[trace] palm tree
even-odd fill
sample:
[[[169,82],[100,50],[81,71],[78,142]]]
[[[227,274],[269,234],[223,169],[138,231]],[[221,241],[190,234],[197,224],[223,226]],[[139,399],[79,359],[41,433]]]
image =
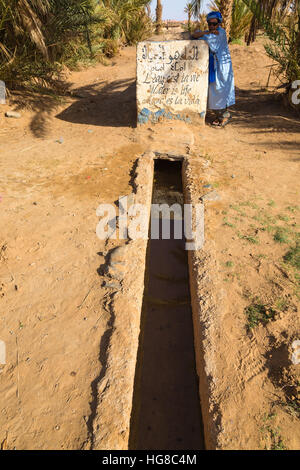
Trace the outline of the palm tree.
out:
[[[228,36],[229,36],[230,32],[232,15],[233,5],[234,0],[220,0],[220,11],[223,17],[224,23],[224,27]],[[197,18],[199,17],[200,11],[202,4],[202,0],[192,0],[193,8],[193,16]]]
[[[201,0],[193,0],[190,2],[192,5],[192,13],[195,18],[198,18],[200,14],[200,12],[202,5],[203,1]]]
[[[156,13],[156,34],[160,34],[162,26],[162,13],[163,9],[162,5],[161,0],[157,0]]]
[[[287,8],[287,2],[283,0],[279,1],[273,0],[263,0],[259,2],[256,0],[242,0],[252,12],[257,23],[255,28],[262,27],[271,41],[271,42],[265,45],[266,52],[276,63],[275,73],[280,80],[284,82],[290,102],[292,95],[291,84],[300,77],[300,0],[294,0],[288,3],[288,11]],[[286,19],[284,23],[279,15],[283,14]],[[290,103],[296,106],[300,106]]]
[[[185,7],[184,12],[188,14],[188,30],[191,31],[191,18],[193,14],[193,6],[192,2],[188,2]]]
[[[258,30],[262,19],[268,18],[272,22],[276,21],[279,23],[283,23],[286,18],[291,16],[291,13],[295,14],[297,11],[297,6],[300,4],[298,0],[262,0],[258,2],[257,0],[250,0],[252,1],[243,0],[244,3],[250,8],[253,13],[252,21],[251,26],[249,32],[247,36],[247,45],[250,45],[250,43],[255,41],[256,37],[257,30]]]
[[[220,3],[220,13],[222,14],[224,23],[224,28],[226,31],[228,38],[230,34],[230,33],[232,17],[233,5],[234,0],[221,0]]]
[[[35,0],[30,3],[26,0],[20,0],[17,2],[13,2],[13,5],[11,5],[12,10],[14,10],[14,14],[12,14],[15,29],[20,28],[27,33],[31,40],[42,54],[46,58],[48,58],[48,51],[45,43],[45,39],[42,30],[42,23],[39,16],[45,15],[50,9],[50,5],[48,0],[43,1],[41,0]],[[10,7],[8,5],[7,9]]]
[[[233,5],[231,25],[230,34],[230,40],[239,40],[246,36],[244,35],[249,35],[250,26],[252,23],[253,14],[246,5],[243,0],[234,0]],[[220,6],[221,0],[214,0],[209,5],[210,9],[214,11],[216,10],[220,10]]]

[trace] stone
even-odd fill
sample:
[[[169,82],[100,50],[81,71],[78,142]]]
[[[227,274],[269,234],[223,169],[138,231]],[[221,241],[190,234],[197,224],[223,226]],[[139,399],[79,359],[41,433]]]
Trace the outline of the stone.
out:
[[[5,114],[6,117],[11,118],[17,118],[15,119],[21,118],[21,114],[17,112],[13,111],[7,111]]]
[[[200,198],[203,201],[217,201],[221,199],[221,196],[215,191],[210,191],[212,192],[208,193]]]
[[[174,204],[178,204],[183,207],[184,202],[184,198],[182,193],[177,191],[171,190],[168,191],[156,189],[153,195],[152,204],[166,204],[170,206]],[[152,214],[157,213],[157,212],[153,206],[152,207]],[[182,216],[181,208],[179,212]]]
[[[295,340],[294,342],[293,340],[292,347],[293,352],[292,357],[292,363],[295,365],[299,365],[300,363],[300,340]]]
[[[118,290],[120,290],[122,287],[120,283],[121,282],[112,282],[104,281],[103,286],[104,287],[111,289]]]
[[[174,40],[161,42],[149,41],[139,43],[137,49],[137,96],[138,124],[144,124],[155,123],[163,120],[182,121],[187,123],[196,122],[204,123],[207,106],[208,84],[208,69],[209,53],[207,44],[203,41],[189,40]]]
[[[108,271],[108,276],[119,281],[121,281],[123,280],[125,276],[124,272],[119,270],[112,266],[111,265]]]
[[[126,244],[125,246],[121,246],[116,248],[111,251],[109,260],[111,266],[118,264],[125,264],[125,258],[127,250]]]

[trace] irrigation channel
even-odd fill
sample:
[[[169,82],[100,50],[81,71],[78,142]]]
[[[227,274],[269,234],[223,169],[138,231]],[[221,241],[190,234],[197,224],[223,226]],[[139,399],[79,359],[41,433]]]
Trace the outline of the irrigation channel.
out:
[[[174,236],[174,229],[177,223],[183,227],[183,218],[175,214],[170,216],[171,235],[170,239],[162,239],[162,216],[159,221],[159,239],[149,238],[145,287],[138,358],[137,364],[131,425],[130,448],[137,450],[204,450],[203,428],[200,403],[198,378],[196,373],[192,313],[189,285],[188,262],[184,234],[178,240]],[[181,173],[182,161],[155,160],[154,184],[152,204],[183,204],[183,193]],[[158,222],[152,216],[151,225]]]

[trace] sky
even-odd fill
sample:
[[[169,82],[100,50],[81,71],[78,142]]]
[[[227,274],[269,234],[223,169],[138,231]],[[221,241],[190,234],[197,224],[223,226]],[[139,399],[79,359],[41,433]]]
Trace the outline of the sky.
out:
[[[187,15],[184,13],[184,9],[186,5],[187,1],[188,0],[162,0],[163,6],[163,19],[166,20],[166,19],[179,20],[187,19]],[[151,9],[152,7],[152,13],[155,14],[156,0],[152,0]],[[210,0],[204,0],[204,10],[205,12],[207,8],[205,8],[210,2]]]

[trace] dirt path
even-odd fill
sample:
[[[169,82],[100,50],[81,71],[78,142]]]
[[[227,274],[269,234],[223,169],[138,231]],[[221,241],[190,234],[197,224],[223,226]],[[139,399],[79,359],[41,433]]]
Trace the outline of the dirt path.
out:
[[[7,364],[0,369],[1,404],[0,411],[0,444],[11,449],[73,449],[88,448],[95,405],[95,385],[101,371],[99,346],[109,321],[109,314],[103,306],[106,293],[97,270],[104,261],[105,245],[96,236],[96,209],[100,203],[113,203],[122,195],[130,193],[130,172],[137,155],[148,149],[188,154],[196,162],[198,155],[206,158],[210,164],[204,181],[200,165],[195,175],[201,196],[205,184],[211,184],[222,196],[221,202],[207,206],[206,214],[206,237],[215,243],[219,277],[227,307],[223,317],[227,335],[219,339],[228,354],[224,359],[224,380],[219,386],[225,409],[231,409],[226,421],[234,440],[223,439],[223,448],[260,448],[284,445],[291,449],[299,448],[300,438],[295,409],[286,403],[298,403],[295,398],[299,369],[290,367],[288,357],[291,341],[299,336],[299,291],[293,269],[281,265],[283,257],[295,243],[299,217],[299,167],[300,121],[266,86],[270,63],[260,43],[248,47],[231,46],[237,87],[237,103],[232,124],[225,129],[197,128],[180,123],[135,129],[135,47],[127,48],[107,66],[102,65],[69,75],[75,97],[57,103],[37,97],[31,99],[31,109],[23,109],[21,120],[8,120],[2,116],[0,155],[0,320],[0,339],[7,343]],[[260,303],[277,309],[276,321],[258,327],[250,340],[246,333],[245,307]],[[251,395],[245,396],[249,389],[235,384],[229,394],[231,368],[240,371],[243,381],[252,384]],[[244,436],[234,431],[238,418],[248,431]],[[241,415],[242,399],[247,400],[248,411]],[[22,97],[13,97],[12,101],[22,107]]]

